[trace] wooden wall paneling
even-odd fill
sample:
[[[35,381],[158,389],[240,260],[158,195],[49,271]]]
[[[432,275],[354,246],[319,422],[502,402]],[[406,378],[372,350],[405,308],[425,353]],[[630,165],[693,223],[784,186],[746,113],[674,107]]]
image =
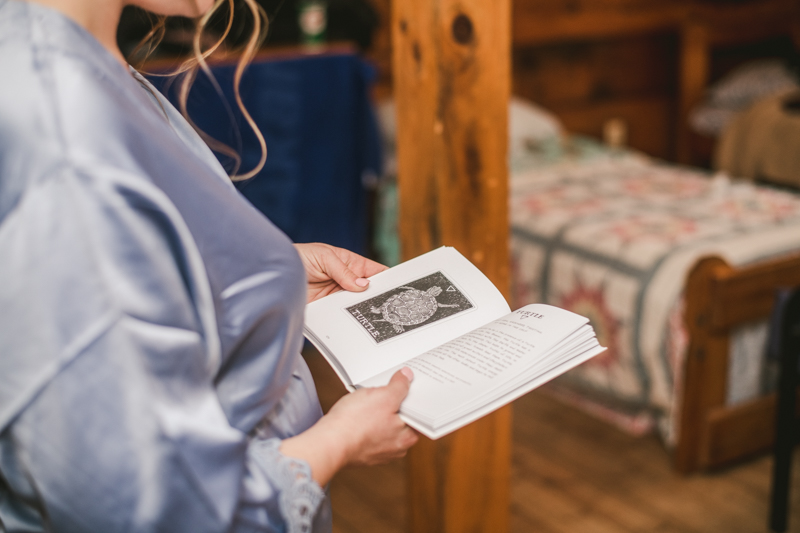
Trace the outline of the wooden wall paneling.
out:
[[[510,0],[409,0],[392,3],[393,82],[397,113],[398,143],[399,222],[401,245],[406,259],[443,245],[452,245],[474,262],[508,297],[509,289],[508,217],[507,208],[507,103],[510,90]],[[416,533],[501,532],[508,530],[511,410],[508,406],[438,441],[424,439],[409,452],[408,487],[410,530]]]
[[[689,115],[693,106],[700,101],[708,84],[709,62],[709,49],[708,30],[705,25],[693,22],[686,22],[683,27],[681,33],[680,82],[679,121],[677,143],[677,162],[685,164],[693,164],[692,139],[692,132],[689,126]]]
[[[651,0],[516,0],[513,5],[513,34],[515,49],[576,45],[591,50],[603,48],[605,41],[630,39],[629,51],[637,51],[645,37],[668,33],[681,36],[681,50],[665,61],[654,55],[649,65],[634,64],[613,79],[623,81],[640,73],[642,81],[650,79],[646,71],[657,65],[668,67],[679,63],[678,94],[649,90],[634,94],[618,94],[619,101],[659,96],[673,100],[672,141],[654,140],[659,134],[653,131],[645,143],[649,147],[671,145],[671,150],[648,153],[684,163],[706,165],[710,162],[714,141],[692,133],[687,122],[688,112],[701,98],[709,80],[709,54],[712,46],[747,43],[789,33],[795,28],[794,34],[800,43],[800,3],[795,0],[765,0],[742,2],[702,2],[695,0],[672,0],[655,2]],[[568,96],[592,86],[591,73],[574,68],[573,75],[561,75],[563,95]],[[538,100],[525,67],[515,64],[515,77],[526,76],[528,80],[515,79],[515,91],[547,107],[551,105],[547,97]],[[589,102],[595,103],[596,92],[587,94],[582,109],[597,114]],[[636,139],[632,136],[632,147],[643,149]],[[618,65],[626,63],[623,55],[619,55]],[[613,99],[614,89],[605,98]],[[576,115],[580,110],[575,107],[570,109]]]
[[[782,27],[796,19],[799,9],[796,0],[721,1],[672,0],[516,0],[513,4],[513,33],[515,46],[528,46],[570,41],[636,35],[677,30],[687,22],[700,21],[722,28],[726,37],[738,42],[750,32],[772,35],[782,31]],[[735,33],[724,29],[738,25]]]
[[[552,112],[561,120],[567,131],[601,138],[604,124],[611,119],[621,119],[628,127],[628,145],[651,155],[664,158],[674,158],[674,149],[677,41],[673,34],[656,34],[592,41],[584,40],[567,43],[515,49],[514,54],[514,93],[531,100]]]
[[[674,152],[675,107],[671,98],[667,96],[650,96],[646,97],[614,100],[570,106],[555,106],[548,108],[557,116],[568,132],[584,134],[600,139],[603,132],[603,126],[609,119],[622,119],[627,127],[627,146],[641,151],[652,156],[667,159],[671,158]]]
[[[688,118],[691,108],[700,102],[710,82],[712,47],[749,44],[783,35],[791,35],[799,25],[800,5],[796,0],[763,0],[758,2],[734,3],[722,5],[695,5],[680,22],[681,33],[680,82],[680,121],[677,140],[677,161],[686,164],[704,164],[709,157],[699,158],[692,148],[705,142],[689,128]]]
[[[513,21],[514,45],[533,45],[579,39],[598,39],[656,32],[676,28],[691,10],[693,2],[689,0],[656,1],[648,0],[519,0],[514,2]]]
[[[514,83],[515,93],[523,89],[531,99],[549,104],[582,103],[607,99],[638,97],[655,94],[674,96],[676,92],[674,83],[676,72],[674,65],[677,51],[677,41],[670,33],[591,41],[585,39],[568,43],[534,47],[517,47],[514,52]]]
[[[800,10],[797,0],[760,0],[756,2],[729,2],[722,6],[709,3],[695,5],[692,11],[692,17],[696,20],[701,21],[712,30],[713,41],[721,43],[745,42],[789,32],[792,25],[796,23]]]

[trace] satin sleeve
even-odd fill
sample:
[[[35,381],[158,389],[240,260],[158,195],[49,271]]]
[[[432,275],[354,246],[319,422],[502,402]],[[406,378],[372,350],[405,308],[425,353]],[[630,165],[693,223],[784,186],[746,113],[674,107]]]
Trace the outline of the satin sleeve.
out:
[[[219,340],[214,327],[214,312],[201,260],[179,215],[160,191],[113,169],[104,171],[63,168],[50,179],[31,188],[3,221],[0,233],[0,249],[12,252],[0,264],[0,278],[16,282],[0,286],[0,315],[4,332],[0,337],[0,514],[5,527],[24,525],[51,531],[308,531],[324,492],[313,481],[307,464],[281,456],[277,439],[248,434],[230,424],[215,388],[214,378],[219,369]]]

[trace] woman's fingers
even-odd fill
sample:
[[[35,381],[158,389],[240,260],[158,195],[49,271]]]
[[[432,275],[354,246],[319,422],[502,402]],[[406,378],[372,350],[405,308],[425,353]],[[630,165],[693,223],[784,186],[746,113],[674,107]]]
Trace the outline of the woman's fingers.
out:
[[[387,269],[385,266],[344,249],[320,243],[309,243],[305,244],[294,244],[302,259],[309,283],[308,302],[313,301],[326,295],[343,289],[355,292],[362,292],[369,284],[368,277]]]
[[[369,284],[369,280],[354,273],[340,256],[331,249],[323,257],[324,272],[335,282],[342,288],[349,291],[358,292],[363,291]]]
[[[401,439],[402,457],[406,454],[407,450],[417,442],[419,438],[419,434],[412,428],[406,425],[402,433]]]
[[[347,446],[347,463],[367,465],[378,464],[404,456],[407,449],[417,441],[418,435],[402,421],[398,413],[401,404],[407,395],[413,378],[413,372],[408,368],[403,368],[395,373],[385,387],[362,389],[340,399],[323,419],[337,428],[336,432],[349,442]]]
[[[396,404],[398,410],[402,402],[406,397],[409,391],[411,382],[413,381],[414,375],[412,370],[406,366],[394,373],[386,387],[386,388],[390,395],[390,397]]]
[[[328,247],[331,255],[326,255],[329,265],[331,278],[339,284],[344,289],[358,292],[363,290],[368,286],[369,282],[367,278],[387,269],[388,267],[345,249],[333,247]]]

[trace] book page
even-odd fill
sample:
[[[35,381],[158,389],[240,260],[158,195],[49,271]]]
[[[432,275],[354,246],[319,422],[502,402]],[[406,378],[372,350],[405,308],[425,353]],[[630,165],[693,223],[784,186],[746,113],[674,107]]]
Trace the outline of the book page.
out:
[[[501,395],[507,387],[516,387],[521,382],[532,379],[539,373],[546,373],[559,363],[560,359],[568,359],[597,345],[587,319],[565,310],[542,304],[533,304],[509,314],[408,361],[404,364],[414,370],[415,378],[400,411],[435,429],[437,423],[489,401],[489,397]],[[380,386],[386,383],[398,366],[366,382],[364,386]]]
[[[442,247],[372,277],[369,288],[362,293],[338,292],[306,306],[306,335],[330,361],[346,385],[358,384],[401,363],[508,313],[509,307],[500,293],[484,275],[455,249]]]
[[[607,349],[597,344],[592,348],[578,354],[571,358],[559,362],[550,369],[538,374],[529,380],[518,384],[507,390],[503,388],[500,394],[494,394],[491,398],[468,412],[466,411],[453,418],[449,417],[434,429],[422,425],[415,419],[403,414],[401,409],[400,417],[409,425],[432,439],[437,439],[474,421],[513,401],[605,351]]]
[[[600,346],[591,327],[587,324],[581,327],[571,338],[570,342],[562,343],[550,349],[528,368],[499,383],[494,387],[488,387],[480,393],[474,395],[467,401],[458,405],[451,410],[437,415],[438,419],[454,419],[480,408],[483,404],[490,403],[498,394],[498,390],[514,390],[536,380],[539,376],[547,374],[569,362],[574,358],[592,351]],[[437,423],[432,423],[437,427]],[[425,416],[424,412],[421,416]]]

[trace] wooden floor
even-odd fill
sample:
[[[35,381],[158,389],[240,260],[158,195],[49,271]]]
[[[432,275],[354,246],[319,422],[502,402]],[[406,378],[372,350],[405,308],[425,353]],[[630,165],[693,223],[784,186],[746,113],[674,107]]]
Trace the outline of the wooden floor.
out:
[[[535,391],[515,402],[511,500],[511,532],[516,533],[648,533],[758,533],[767,531],[767,507],[772,460],[765,457],[717,473],[682,477],[671,472],[667,452],[655,437],[634,438],[553,399],[545,393]],[[331,487],[335,533],[405,533],[405,482],[403,461],[383,466],[345,470],[334,479]],[[316,381],[323,408],[327,410],[345,391],[325,361],[316,352],[308,352],[306,357]],[[800,448],[796,453],[790,523],[790,531],[800,533]]]

